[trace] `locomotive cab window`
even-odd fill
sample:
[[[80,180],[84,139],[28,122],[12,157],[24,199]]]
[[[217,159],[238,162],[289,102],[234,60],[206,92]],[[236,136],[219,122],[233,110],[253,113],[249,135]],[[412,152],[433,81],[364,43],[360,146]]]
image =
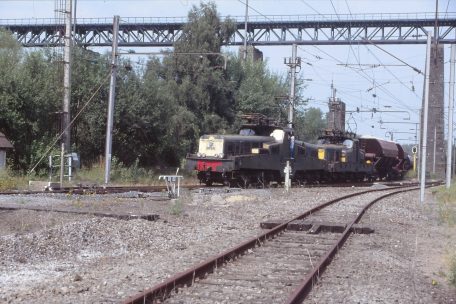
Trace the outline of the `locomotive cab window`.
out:
[[[255,131],[252,129],[247,128],[245,129],[241,129],[239,133],[241,135],[246,136],[250,136],[255,135]]]
[[[234,149],[234,144],[230,143],[228,145],[227,143],[226,150],[226,154],[229,155],[233,155],[235,154]]]

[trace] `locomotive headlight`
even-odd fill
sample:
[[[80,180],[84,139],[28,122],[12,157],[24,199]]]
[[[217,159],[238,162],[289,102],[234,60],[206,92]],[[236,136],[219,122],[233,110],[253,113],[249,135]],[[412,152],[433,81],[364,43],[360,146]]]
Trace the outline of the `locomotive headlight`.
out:
[[[348,162],[347,161],[346,151],[342,151],[340,159],[340,161],[346,163],[344,162]]]

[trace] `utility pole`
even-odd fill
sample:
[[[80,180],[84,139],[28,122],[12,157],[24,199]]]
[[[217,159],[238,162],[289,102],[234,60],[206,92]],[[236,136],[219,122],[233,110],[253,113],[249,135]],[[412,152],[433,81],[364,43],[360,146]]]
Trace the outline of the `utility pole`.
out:
[[[63,183],[65,171],[65,154],[69,153],[71,146],[70,113],[71,87],[71,53],[72,31],[72,0],[66,0],[64,12],[65,18],[64,55],[63,65],[64,63],[64,75],[63,79],[64,83],[63,98],[63,103],[61,121],[61,129],[63,133],[60,150],[60,187],[63,188]]]
[[[429,97],[429,85],[430,63],[432,35],[428,31],[427,36],[427,41],[426,64],[425,80],[424,97],[423,122],[422,121],[423,132],[421,152],[421,158],[420,195],[420,202],[424,203],[425,180],[426,170],[426,164],[427,142],[428,113]]]
[[[300,65],[300,59],[297,55],[297,44],[292,44],[292,58],[285,58],[284,63],[290,67],[290,87],[289,106],[288,113],[287,126],[289,129],[293,129],[293,114],[294,110],[295,90],[296,67]],[[287,192],[291,186],[290,175],[291,171],[290,160],[286,160],[286,165],[284,170],[285,174],[285,188]],[[290,151],[290,157],[292,157],[291,154],[291,148]]]
[[[456,51],[455,44],[451,44],[450,65],[450,70],[449,93],[448,118],[448,127],[447,150],[446,184],[446,188],[450,188],[452,173],[452,159],[453,129],[454,102],[455,69],[455,53]]]
[[[72,32],[72,0],[66,0],[65,13],[65,35],[64,40],[65,44],[64,53],[64,87],[63,110],[63,130],[64,132],[63,137],[65,152],[68,153],[71,147],[71,134],[69,125],[70,119],[70,110],[71,88],[71,54]]]
[[[296,67],[301,65],[300,64],[300,59],[297,55],[297,44],[293,44],[292,47],[292,57],[287,59],[285,59],[285,64],[289,66],[290,68],[290,90],[289,103],[288,116],[288,120],[287,124],[288,128],[293,128],[293,115],[294,109],[295,89]]]
[[[117,71],[118,53],[117,49],[118,43],[119,21],[120,17],[116,15],[113,20],[113,35],[111,66],[110,88],[109,93],[108,115],[107,119],[106,136],[105,159],[105,184],[108,184],[110,179],[110,173],[112,153],[112,137],[113,123],[114,107],[115,99],[116,77]]]

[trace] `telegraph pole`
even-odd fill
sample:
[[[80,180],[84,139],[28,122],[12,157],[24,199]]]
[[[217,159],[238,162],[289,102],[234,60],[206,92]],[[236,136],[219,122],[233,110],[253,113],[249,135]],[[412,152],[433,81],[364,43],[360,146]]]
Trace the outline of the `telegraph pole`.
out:
[[[421,158],[420,195],[420,202],[424,203],[425,180],[426,170],[426,164],[427,142],[428,113],[429,97],[429,80],[430,68],[431,44],[432,36],[429,31],[427,34],[427,42],[426,65],[425,82],[424,95],[424,99],[423,120],[422,124],[423,130],[422,142],[421,153]]]
[[[450,71],[449,94],[448,117],[448,127],[447,150],[446,184],[446,188],[450,188],[452,172],[452,159],[453,130],[454,100],[455,70],[455,53],[456,51],[455,44],[451,44],[450,67]]]
[[[110,88],[109,93],[108,115],[107,120],[106,135],[105,158],[105,184],[108,184],[110,179],[110,173],[112,153],[112,139],[113,121],[114,109],[115,97],[116,77],[117,71],[118,53],[117,49],[118,43],[119,21],[120,17],[116,15],[113,20],[113,34],[111,66]]]

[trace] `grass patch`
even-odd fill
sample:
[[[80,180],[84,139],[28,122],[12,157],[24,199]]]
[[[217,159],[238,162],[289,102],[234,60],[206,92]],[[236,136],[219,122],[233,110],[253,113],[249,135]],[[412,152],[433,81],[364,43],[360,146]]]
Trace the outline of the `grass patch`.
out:
[[[174,175],[176,172],[176,168],[168,168],[150,169],[140,167],[138,160],[128,167],[114,158],[112,161],[110,179],[110,184],[122,186],[131,185],[144,185],[148,186],[163,185],[166,183],[162,180],[158,180],[159,175]],[[66,177],[64,180],[64,186],[70,186],[78,184],[88,185],[99,185],[104,183],[104,178],[105,172],[104,163],[100,163],[89,168],[84,168],[73,171],[73,177],[70,183]],[[34,179],[48,181],[49,179],[47,175],[35,175],[31,176],[18,173],[8,170],[0,170],[0,191],[17,190],[24,190],[28,189],[28,181]],[[180,170],[178,175],[184,175],[184,179],[181,181],[181,185],[188,184],[196,184],[198,181],[193,174],[189,174]],[[52,182],[59,182],[59,175],[53,175]]]
[[[163,180],[159,181],[158,178],[161,175],[174,175],[176,172],[176,168],[152,169],[143,168],[139,166],[138,159],[135,163],[128,167],[116,159],[113,159],[111,167],[110,182],[111,184],[122,185],[162,185],[166,184]],[[99,165],[91,168],[84,168],[76,171],[73,182],[87,184],[85,183],[100,184],[104,183],[104,179],[105,171],[104,164]],[[188,184],[197,184],[198,181],[193,173],[189,174],[179,169],[178,175],[182,175],[185,177],[181,181],[181,185]]]
[[[452,183],[449,189],[444,186],[439,187],[437,190],[436,195],[438,203],[438,211],[441,222],[448,224],[450,226],[454,226],[456,223],[456,184]],[[450,284],[456,287],[456,252],[452,251],[449,256],[447,262],[448,268],[447,273],[447,277]]]
[[[179,197],[175,199],[171,199],[169,207],[169,213],[172,215],[176,216],[180,216],[184,214],[186,204],[191,204],[192,200],[192,196],[190,192],[188,191],[181,191],[180,195]]]
[[[171,214],[176,216],[180,216],[183,212],[183,204],[182,199],[178,199],[180,198],[171,200],[170,211]]]
[[[413,169],[410,170],[406,172],[408,173],[406,173],[404,178],[407,180],[414,179],[418,177],[417,175],[417,171],[413,171]]]
[[[454,226],[456,223],[456,185],[453,183],[448,190],[445,186],[440,186],[437,190],[436,195],[438,202],[438,211],[440,220],[444,223],[446,223],[451,226]]]
[[[151,170],[139,167],[138,160],[130,167],[125,166],[123,163],[113,159],[111,167],[110,182],[116,184],[132,184],[153,185],[158,182],[158,176]],[[100,184],[104,182],[104,178],[105,170],[104,166],[95,166],[90,169],[84,168],[76,172],[74,181],[78,182]]]
[[[28,185],[28,181],[29,177],[27,176],[15,174],[9,170],[0,170],[0,191],[17,190],[22,190],[27,189]]]
[[[454,253],[449,259],[449,266],[448,279],[450,284],[456,287],[456,253]]]

